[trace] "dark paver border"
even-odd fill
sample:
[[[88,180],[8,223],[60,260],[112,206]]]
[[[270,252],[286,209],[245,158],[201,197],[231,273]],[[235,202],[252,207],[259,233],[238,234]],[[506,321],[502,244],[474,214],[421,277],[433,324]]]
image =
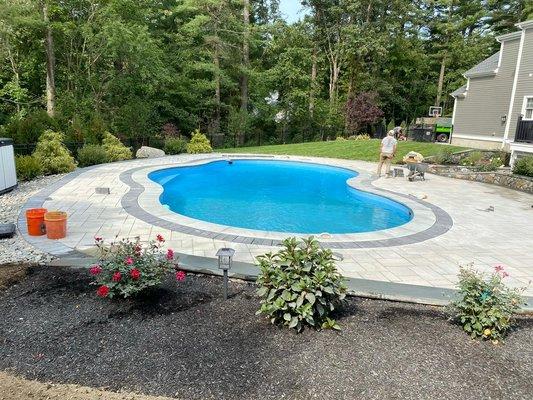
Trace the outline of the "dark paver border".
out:
[[[205,229],[193,228],[185,225],[170,221],[152,214],[145,210],[139,205],[138,198],[145,190],[144,186],[133,180],[133,173],[148,167],[142,166],[121,173],[119,179],[131,188],[122,198],[120,203],[125,211],[135,217],[149,224],[162,228],[195,236],[235,243],[270,246],[279,246],[283,241],[276,239],[243,236],[210,231]],[[378,248],[413,244],[422,242],[439,236],[449,231],[453,225],[453,220],[449,214],[441,208],[410,195],[406,195],[388,190],[369,186],[374,179],[362,179],[358,181],[357,189],[364,191],[365,187],[370,188],[369,192],[382,192],[384,196],[391,195],[398,196],[415,202],[431,210],[435,216],[435,221],[433,225],[425,230],[408,235],[398,237],[374,240],[320,242],[323,246],[335,249],[359,249]],[[161,165],[161,169],[169,168],[169,165]]]

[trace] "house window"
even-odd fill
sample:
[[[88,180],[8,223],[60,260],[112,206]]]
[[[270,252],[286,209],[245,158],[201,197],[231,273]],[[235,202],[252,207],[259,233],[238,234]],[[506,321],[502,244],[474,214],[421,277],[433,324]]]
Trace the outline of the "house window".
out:
[[[523,112],[522,112],[524,121],[525,120],[533,120],[533,96],[525,96],[524,101]]]

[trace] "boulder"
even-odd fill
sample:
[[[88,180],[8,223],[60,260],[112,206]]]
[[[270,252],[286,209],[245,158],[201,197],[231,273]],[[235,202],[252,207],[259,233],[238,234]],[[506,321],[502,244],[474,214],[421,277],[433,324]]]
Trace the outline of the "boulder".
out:
[[[136,158],[154,158],[161,157],[165,156],[165,152],[163,150],[146,146],[142,146],[136,153]]]

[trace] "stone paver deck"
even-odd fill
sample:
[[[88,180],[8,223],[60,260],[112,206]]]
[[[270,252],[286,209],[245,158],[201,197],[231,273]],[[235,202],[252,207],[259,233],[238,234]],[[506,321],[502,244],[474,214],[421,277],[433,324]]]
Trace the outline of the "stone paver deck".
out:
[[[372,175],[376,164],[358,161],[299,157],[274,157],[276,158],[323,163],[355,169],[360,172],[360,176],[348,184],[400,200],[414,211],[414,219],[402,227],[368,234],[334,235],[319,238],[326,245],[332,247],[344,258],[338,265],[345,276],[360,279],[444,288],[452,288],[456,280],[459,266],[472,262],[481,270],[491,270],[496,264],[503,264],[510,275],[506,282],[511,286],[525,287],[533,278],[533,195],[484,184],[429,175],[426,181],[408,182],[405,178],[377,179]],[[30,243],[55,255],[64,255],[73,251],[90,252],[94,247],[94,236],[100,236],[109,239],[139,236],[144,242],[161,233],[167,240],[166,245],[184,254],[213,258],[218,247],[229,246],[237,250],[235,260],[252,263],[257,255],[276,250],[276,245],[286,234],[255,231],[221,226],[187,218],[165,210],[157,201],[161,188],[146,178],[148,172],[164,166],[205,162],[229,157],[218,154],[192,156],[186,155],[108,164],[77,171],[32,198],[24,208],[39,206],[66,211],[69,215],[68,235],[64,240],[54,241],[26,236],[22,212],[18,227]],[[112,191],[109,195],[95,194],[96,187],[109,187]],[[533,286],[526,288],[526,295],[533,296]],[[245,156],[231,155],[231,159]],[[495,211],[486,211],[492,205]]]

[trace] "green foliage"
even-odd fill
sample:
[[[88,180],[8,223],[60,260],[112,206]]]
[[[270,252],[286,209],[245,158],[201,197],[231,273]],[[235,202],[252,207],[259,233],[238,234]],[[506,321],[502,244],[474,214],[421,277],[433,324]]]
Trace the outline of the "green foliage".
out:
[[[77,158],[80,167],[85,167],[93,165],[102,164],[108,162],[108,156],[106,151],[104,147],[100,145],[86,144],[82,148],[78,150]]]
[[[451,318],[462,326],[464,331],[474,338],[480,338],[494,340],[501,340],[513,325],[512,315],[519,311],[525,300],[521,297],[522,289],[512,289],[503,284],[503,279],[508,276],[502,266],[495,267],[495,272],[488,276],[473,269],[472,265],[460,268],[458,287],[458,298],[450,304],[449,310]]]
[[[513,168],[513,172],[514,174],[526,176],[533,177],[533,156],[526,156],[519,158],[514,164]]]
[[[337,323],[331,318],[331,314],[344,298],[347,290],[344,280],[337,270],[331,250],[321,248],[315,238],[311,237],[300,242],[295,238],[286,239],[283,243],[284,248],[275,254],[270,253],[257,257],[260,268],[260,273],[257,279],[258,295],[262,298],[259,313],[265,314],[273,324],[277,324],[293,328],[300,332],[306,325],[318,329],[334,328],[340,329]]]
[[[95,278],[92,284],[100,286],[96,294],[102,297],[119,297],[126,298],[137,294],[146,289],[160,284],[162,280],[172,272],[177,265],[177,260],[174,256],[174,252],[170,249],[165,252],[162,247],[164,240],[159,234],[156,240],[150,241],[146,247],[142,246],[138,238],[133,241],[125,239],[106,245],[102,238],[96,238],[96,244],[100,252],[99,262],[90,268],[90,273]],[[182,280],[177,273],[176,278]]]
[[[44,174],[55,174],[71,172],[76,168],[76,164],[68,149],[64,146],[63,141],[64,137],[62,133],[46,130],[40,137],[33,155],[41,164]]]
[[[57,130],[59,126],[58,122],[54,119],[48,116],[47,112],[40,110],[31,113],[22,119],[14,118],[6,125],[2,134],[13,139],[16,144],[31,144],[36,143],[41,135],[48,129],[53,130]]]
[[[190,141],[187,145],[187,153],[191,154],[208,153],[213,151],[208,138],[202,133],[197,129],[193,134]]]
[[[116,137],[109,132],[105,132],[103,136],[102,146],[107,156],[107,162],[112,162],[117,161],[128,160],[132,158],[132,153],[131,149],[123,145],[121,141]]]
[[[170,138],[165,139],[164,145],[164,149],[163,149],[167,155],[174,155],[184,153],[187,151],[187,141],[182,139],[174,138],[168,137]]]
[[[491,153],[487,153],[487,155],[480,151],[475,151],[462,160],[461,161],[461,165],[474,167],[478,170],[484,172],[495,171],[504,164],[503,160],[501,155],[492,155]]]
[[[28,155],[23,156],[17,155],[15,159],[17,178],[21,181],[29,181],[41,175],[43,171],[40,161],[36,157]]]
[[[446,146],[442,146],[442,148],[433,158],[434,163],[440,165],[445,165],[454,164],[454,156],[453,158],[454,149],[450,147]]]
[[[475,151],[471,153],[461,161],[461,165],[468,166],[476,166],[480,164],[483,159],[483,153],[479,151]]]

